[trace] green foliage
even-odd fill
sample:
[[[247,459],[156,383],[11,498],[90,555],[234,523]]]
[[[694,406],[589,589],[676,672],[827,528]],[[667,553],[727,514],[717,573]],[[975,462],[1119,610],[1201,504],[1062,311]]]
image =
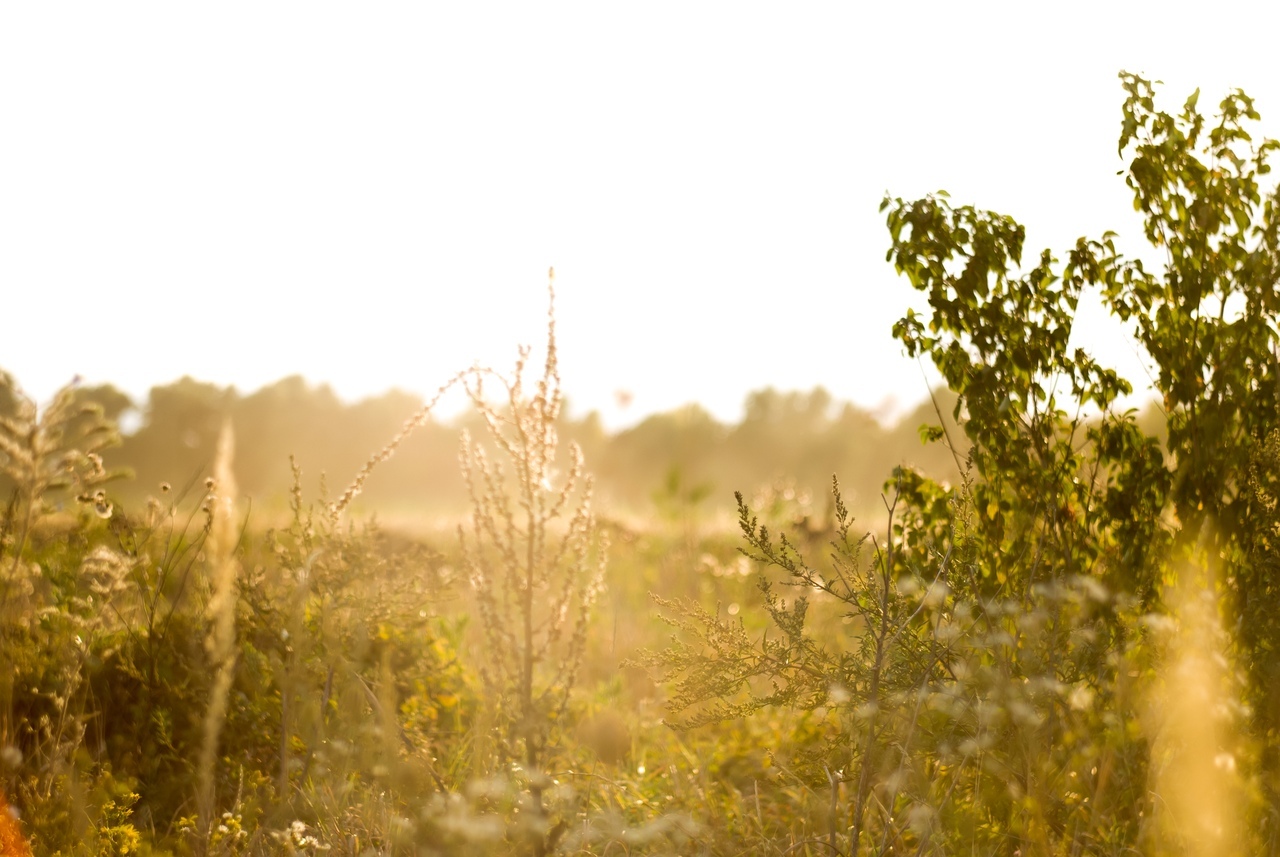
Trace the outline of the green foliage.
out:
[[[1250,783],[1249,755],[1230,737],[1239,717],[1217,722],[1236,694],[1205,648],[1236,655],[1250,677],[1253,741],[1275,745],[1273,604],[1276,442],[1262,443],[1277,425],[1277,190],[1260,185],[1274,141],[1254,143],[1245,125],[1258,118],[1250,100],[1238,91],[1223,101],[1215,122],[1198,115],[1194,95],[1177,117],[1156,111],[1150,83],[1126,73],[1121,150],[1148,239],[1167,256],[1158,274],[1116,252],[1114,234],[1078,242],[1062,265],[1047,249],[1024,268],[1024,229],[1007,216],[951,204],[944,192],[915,201],[885,198],[891,262],[929,301],[928,313],[909,312],[892,330],[910,355],[930,358],[957,397],[953,411],[967,447],[941,422],[920,429],[926,442],[944,442],[968,467],[963,485],[946,487],[906,467],[894,472],[885,536],[869,559],[850,538],[844,503],[836,490],[837,533],[828,562],[810,562],[786,537],[777,543],[738,498],[747,553],[759,564],[766,630],[752,632],[745,616],[727,623],[694,603],[663,601],[680,633],[671,647],[643,659],[674,683],[673,725],[692,728],[774,706],[839,712],[821,753],[832,788],[826,847],[841,853],[899,851],[1065,853],[1211,847],[1221,854],[1261,847]],[[1132,385],[1070,343],[1076,308],[1084,289],[1096,289],[1114,315],[1129,323],[1156,365],[1168,430],[1159,437],[1118,405]],[[1188,670],[1189,693],[1226,695],[1216,706],[1171,706],[1168,718],[1145,716],[1142,696],[1157,693],[1162,671]],[[1220,796],[1187,804],[1185,787],[1162,780],[1167,768],[1206,780],[1216,764]],[[1216,616],[1201,604],[1228,603],[1228,626],[1240,629],[1231,653]],[[789,603],[774,596],[771,569],[798,592]],[[1271,788],[1276,756],[1263,753],[1263,789]],[[823,619],[822,609],[842,614],[855,636]],[[1184,620],[1198,632],[1154,632]],[[1243,821],[1199,821],[1222,811]],[[1209,739],[1184,737],[1198,727]]]
[[[1124,712],[1137,704],[1131,672],[1144,661],[1142,645],[1117,639],[1117,628],[1138,622],[1134,604],[1084,576],[1043,583],[1014,598],[984,596],[986,586],[970,518],[962,509],[942,552],[920,566],[906,544],[914,530],[898,522],[894,502],[884,539],[850,537],[851,522],[836,485],[837,535],[827,562],[810,563],[785,536],[776,541],[742,505],[740,523],[749,556],[763,567],[758,581],[769,626],[753,633],[743,619],[724,620],[692,603],[658,599],[680,633],[675,646],[642,655],[641,663],[662,671],[673,686],[668,723],[683,730],[741,717],[780,705],[807,712],[820,724],[806,745],[799,737],[773,752],[789,758],[776,777],[812,791],[799,805],[813,810],[819,789],[831,795],[815,834],[838,851],[903,849],[992,852],[1011,838],[1052,850],[1054,841],[1133,842],[1147,801],[1143,736]],[[774,595],[768,569],[782,572],[781,582],[798,593],[789,602]]]
[[[928,354],[960,397],[977,481],[973,491],[990,556],[1014,558],[1018,569],[993,568],[997,580],[1034,581],[1039,569],[1094,575],[1151,603],[1168,568],[1163,560],[1177,531],[1192,539],[1206,531],[1225,561],[1221,578],[1241,619],[1254,615],[1270,584],[1264,561],[1247,535],[1260,513],[1256,492],[1248,490],[1251,466],[1280,409],[1277,368],[1280,256],[1276,185],[1263,186],[1276,140],[1254,141],[1247,126],[1259,118],[1251,100],[1238,90],[1224,99],[1212,120],[1197,112],[1195,94],[1175,116],[1156,109],[1151,83],[1126,73],[1120,152],[1130,161],[1125,178],[1144,217],[1146,238],[1165,256],[1161,271],[1119,256],[1112,234],[1078,242],[1059,274],[1048,250],[1028,274],[1015,274],[1022,257],[1022,230],[1011,219],[965,207],[953,210],[941,196],[912,202],[886,200],[895,266],[931,300],[928,321],[909,313],[894,329],[910,353]],[[1108,309],[1128,324],[1159,370],[1155,382],[1167,420],[1166,453],[1137,424],[1133,412],[1117,413],[1112,405],[1130,386],[1081,352],[1067,353],[1073,311],[1084,287],[1097,287]],[[1268,644],[1252,622],[1243,654],[1257,694],[1269,683]],[[1094,405],[1102,415],[1086,423],[1063,412],[1059,384],[1072,403]],[[1275,729],[1274,715],[1258,709],[1262,734]]]
[[[1022,259],[1024,230],[1010,218],[966,207],[953,209],[942,195],[911,202],[886,200],[893,260],[915,288],[928,294],[932,313],[927,321],[912,311],[893,328],[909,354],[929,356],[958,397],[954,410],[970,443],[967,459],[977,480],[972,488],[982,530],[993,541],[993,556],[1009,557],[1016,565],[988,569],[996,586],[1025,587],[1045,565],[1081,574],[1106,560],[1108,581],[1139,591],[1152,592],[1156,581],[1145,551],[1156,539],[1168,478],[1157,443],[1135,431],[1133,412],[1113,413],[1112,406],[1132,386],[1079,350],[1068,352],[1070,332],[1081,289],[1096,278],[1089,242],[1081,242],[1060,274],[1050,251],[1041,252],[1038,264],[1025,275],[1014,272]],[[1139,546],[1133,556],[1113,557],[1116,545]],[[1087,404],[1103,412],[1101,418],[1086,418]]]
[[[1280,631],[1275,620],[1280,613],[1280,432],[1273,430],[1262,445],[1254,449],[1248,489],[1253,499],[1253,513],[1248,520],[1244,541],[1248,555],[1248,565],[1242,565],[1235,582],[1240,594],[1237,602],[1239,645],[1249,655],[1250,681],[1247,701],[1252,710],[1262,748],[1262,764],[1266,787],[1271,794],[1280,794]]]

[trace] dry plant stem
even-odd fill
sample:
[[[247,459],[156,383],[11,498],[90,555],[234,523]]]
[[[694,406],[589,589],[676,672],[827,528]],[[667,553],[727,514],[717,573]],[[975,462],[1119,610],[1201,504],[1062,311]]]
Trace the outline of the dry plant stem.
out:
[[[500,759],[521,760],[530,778],[528,787],[536,817],[545,816],[541,767],[547,762],[550,725],[564,712],[584,652],[588,617],[602,586],[606,547],[591,509],[591,479],[585,475],[581,451],[571,444],[568,470],[561,482],[554,470],[558,449],[557,423],[562,402],[555,336],[554,272],[549,272],[546,361],[531,396],[524,389],[524,375],[531,349],[522,347],[510,378],[483,367],[472,367],[451,377],[384,448],[369,459],[343,494],[328,509],[335,528],[375,467],[390,458],[409,435],[425,422],[446,391],[461,385],[484,422],[486,436],[499,460],[495,460],[464,430],[459,461],[473,507],[470,535],[460,525],[459,536],[487,646],[479,671],[495,702],[493,713],[506,720],[506,739],[499,742]],[[568,825],[564,821],[537,835],[532,848],[539,856],[553,849]],[[501,409],[485,396],[485,380],[495,380],[505,393]],[[550,532],[568,514],[567,530],[554,541]],[[538,672],[549,665],[553,667],[545,686],[540,686]],[[510,462],[513,473],[504,472],[502,460]]]
[[[438,388],[430,400],[406,421],[396,436],[366,462],[346,490],[330,508],[330,514],[334,524],[351,503],[361,492],[369,476],[377,466],[391,458],[402,443],[418,428],[428,421],[434,408],[448,391],[470,376],[484,373],[489,371],[479,367],[474,367],[457,373]]]
[[[470,535],[460,526],[459,534],[489,653],[479,671],[507,728],[500,755],[505,760],[519,760],[527,772],[534,816],[545,817],[543,768],[549,760],[551,724],[563,713],[582,658],[589,612],[599,593],[603,569],[603,547],[591,508],[591,480],[585,476],[580,449],[571,445],[567,473],[561,478],[554,470],[558,448],[557,423],[562,402],[555,337],[553,288],[549,292],[547,355],[542,374],[529,395],[523,382],[530,351],[521,347],[512,377],[475,372],[462,382],[486,429],[485,436],[498,460],[465,433],[459,460],[473,506]],[[534,854],[546,854],[568,826],[563,820],[532,842]],[[495,378],[503,391],[501,409],[485,396],[485,380]],[[567,530],[556,536],[555,526],[568,515]],[[501,462],[510,462],[512,473],[505,472]]]
[[[214,673],[209,702],[204,719],[203,738],[197,769],[198,804],[203,841],[208,842],[214,816],[216,760],[220,736],[225,719],[236,659],[235,614],[238,564],[234,554],[237,540],[235,517],[235,484],[231,466],[234,453],[232,428],[229,420],[224,423],[219,439],[214,471],[217,495],[211,500],[212,526],[208,542],[211,594],[207,610],[209,628],[205,641],[206,653]]]

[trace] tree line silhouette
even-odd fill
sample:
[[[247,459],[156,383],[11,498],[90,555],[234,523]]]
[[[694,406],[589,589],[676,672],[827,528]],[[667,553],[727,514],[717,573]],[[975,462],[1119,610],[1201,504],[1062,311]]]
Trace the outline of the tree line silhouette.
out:
[[[653,511],[678,516],[696,508],[707,513],[733,510],[733,491],[740,490],[814,518],[822,514],[834,471],[855,508],[871,508],[894,464],[906,462],[942,480],[959,480],[958,459],[938,444],[922,445],[918,426],[937,422],[939,409],[950,420],[954,397],[942,390],[890,426],[878,421],[872,414],[817,387],[807,392],[760,389],[747,395],[741,420],[732,424],[721,422],[697,404],[650,416],[632,427],[609,433],[597,412],[560,418],[561,436],[580,445],[597,478],[597,493],[610,513],[645,515]],[[128,508],[165,489],[179,491],[202,483],[208,475],[222,422],[229,417],[236,432],[235,477],[242,493],[263,510],[284,509],[293,480],[291,458],[302,471],[304,492],[338,494],[371,453],[380,448],[422,404],[420,396],[396,390],[348,404],[327,387],[292,376],[247,394],[187,377],[151,390],[146,402],[137,402],[111,385],[80,387],[76,398],[99,406],[107,418],[124,425],[120,446],[109,452],[106,464],[125,476],[112,484],[110,494]],[[468,412],[421,426],[396,453],[397,467],[378,470],[358,501],[366,510],[387,513],[453,514],[466,508],[466,489],[456,465],[461,431],[478,428],[476,413]],[[14,380],[5,375],[0,386],[0,415],[14,412]]]

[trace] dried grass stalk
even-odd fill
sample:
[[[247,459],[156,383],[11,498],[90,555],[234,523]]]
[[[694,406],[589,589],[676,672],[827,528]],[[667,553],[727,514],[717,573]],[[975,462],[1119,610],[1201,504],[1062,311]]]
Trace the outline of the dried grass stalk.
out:
[[[203,738],[197,768],[198,803],[202,830],[207,836],[214,817],[216,761],[221,731],[225,721],[236,661],[235,614],[239,565],[235,552],[238,539],[235,515],[236,486],[232,469],[235,439],[229,418],[224,423],[219,437],[209,507],[212,520],[207,549],[211,593],[206,612],[208,628],[204,643],[213,679],[203,725]]]

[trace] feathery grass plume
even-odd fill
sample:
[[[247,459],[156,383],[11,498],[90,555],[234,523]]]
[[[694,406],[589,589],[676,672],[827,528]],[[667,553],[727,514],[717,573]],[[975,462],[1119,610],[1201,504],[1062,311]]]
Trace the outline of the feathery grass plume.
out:
[[[0,372],[0,388],[13,403],[13,414],[0,414],[0,474],[13,483],[15,492],[12,506],[0,535],[0,556],[7,547],[12,557],[6,561],[7,573],[0,572],[0,607],[4,604],[8,580],[19,574],[23,549],[35,523],[45,511],[45,494],[62,489],[71,492],[81,502],[92,503],[102,517],[110,517],[111,506],[100,486],[121,474],[107,471],[100,452],[119,443],[118,429],[98,404],[82,400],[75,382],[59,389],[43,411],[21,390],[7,373]]]
[[[203,739],[198,760],[197,781],[201,831],[207,839],[214,817],[215,793],[215,768],[221,730],[226,718],[229,695],[236,661],[235,612],[237,593],[238,562],[235,556],[237,538],[235,514],[236,487],[232,470],[234,438],[230,419],[224,422],[219,438],[214,466],[213,484],[209,504],[212,519],[207,548],[211,593],[207,608],[208,629],[204,643],[213,679],[203,725]]]
[[[1164,645],[1164,663],[1148,701],[1145,725],[1153,743],[1149,773],[1154,815],[1148,832],[1150,853],[1221,857],[1250,852],[1249,818],[1254,802],[1246,775],[1248,746],[1241,730],[1248,717],[1241,703],[1243,684],[1229,658],[1233,647],[1229,630],[1224,627],[1214,566],[1202,546],[1208,542],[1203,532],[1195,551],[1182,561],[1176,584],[1165,594],[1171,616],[1153,620],[1157,636]]]
[[[563,715],[582,660],[590,612],[602,589],[607,546],[592,511],[592,482],[577,444],[570,444],[567,462],[560,462],[557,425],[562,402],[555,333],[554,272],[549,272],[546,356],[542,374],[530,394],[523,379],[531,349],[522,346],[512,376],[472,372],[463,383],[483,422],[491,451],[464,432],[459,459],[472,502],[470,529],[459,527],[464,563],[477,600],[478,614],[488,646],[479,672],[494,700],[498,720],[506,732],[499,748],[502,761],[522,765],[529,781],[534,827],[529,831],[535,854],[552,847],[564,828],[545,825],[542,768],[553,754],[552,727]],[[499,404],[485,398],[484,378],[495,377],[504,394]],[[568,466],[562,477],[556,470],[557,465]]]

